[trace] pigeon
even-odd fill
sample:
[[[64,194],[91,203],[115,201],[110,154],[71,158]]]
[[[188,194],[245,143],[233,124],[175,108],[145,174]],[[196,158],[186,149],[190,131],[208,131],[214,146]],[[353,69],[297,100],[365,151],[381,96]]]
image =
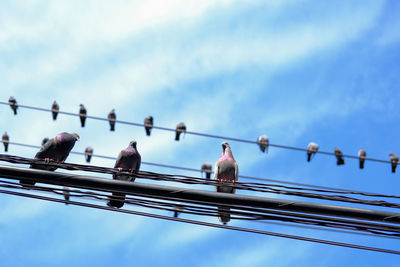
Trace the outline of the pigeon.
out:
[[[115,131],[115,124],[116,118],[115,109],[112,109],[108,115],[108,118],[110,126],[110,131]]]
[[[311,142],[308,144],[307,151],[307,161],[310,162],[313,156],[316,156],[314,155],[318,152],[319,146],[319,145],[313,142]]]
[[[43,138],[41,145],[44,146],[47,142],[48,140],[49,142],[49,138],[48,137],[44,137],[46,138]]]
[[[53,121],[54,121],[58,118],[57,117],[59,110],[59,106],[55,100],[52,105],[51,111],[52,110]]]
[[[2,136],[2,141],[4,146],[5,152],[8,152],[9,138],[8,134],[7,133],[6,131]]]
[[[151,132],[151,130],[153,127],[153,117],[151,116],[147,116],[144,120],[144,127],[145,125],[146,135],[149,136],[150,136]]]
[[[65,203],[67,206],[70,198],[70,195],[69,188],[65,186],[63,188],[63,195],[65,200],[67,201]]]
[[[205,172],[206,174],[206,179],[210,179],[211,177],[212,166],[211,163],[206,163],[208,162],[204,163],[203,163],[201,167],[201,171],[202,173]]]
[[[9,104],[12,110],[14,111],[14,115],[18,115],[17,114],[18,105],[17,102],[15,98],[11,96],[9,99]]]
[[[359,168],[362,169],[364,168],[364,165],[366,157],[366,151],[362,148],[361,147],[358,153],[359,159]]]
[[[141,163],[141,156],[137,150],[137,141],[131,141],[128,147],[122,150],[119,154],[115,164],[113,168],[117,168],[119,172],[122,171],[128,171],[131,173],[135,174],[139,171]],[[121,208],[124,204],[125,198],[125,194],[121,193],[113,193],[107,204],[108,206],[112,207]],[[117,180],[134,181],[136,177],[129,175],[124,175],[117,173],[113,174],[113,179]]]
[[[260,136],[259,136],[257,141],[261,151],[263,152],[267,151],[268,154],[269,140],[269,139],[267,135],[262,135]]]
[[[90,163],[92,155],[93,155],[93,148],[90,146],[86,148],[84,154],[85,152],[85,158],[87,163]]]
[[[399,156],[395,155],[397,154],[391,153],[388,155],[390,156],[390,160],[392,165],[392,173],[395,173],[397,165],[398,165],[399,161]]]
[[[48,163],[51,160],[58,162],[64,162],[68,156],[75,144],[75,142],[79,140],[79,135],[75,133],[72,134],[64,132],[57,135],[56,137],[49,140],[43,145],[39,151],[35,156],[35,159],[44,159],[44,161]],[[48,165],[36,164],[32,163],[29,168],[53,171],[57,169],[57,167]],[[33,186],[35,183],[35,181],[25,180],[20,180],[20,183],[24,186]]]
[[[86,119],[87,111],[83,104],[80,104],[79,116],[80,118],[81,123],[81,127],[85,127],[85,123]]]
[[[217,161],[215,165],[214,179],[216,180],[218,184],[216,187],[216,192],[230,193],[235,194],[235,189],[233,186],[238,179],[238,165],[235,160],[232,153],[230,146],[227,142],[222,142],[222,153],[220,157]],[[218,206],[218,215],[219,219],[223,224],[227,224],[230,220],[230,208],[226,207]]]
[[[184,207],[179,201],[178,203],[176,203],[173,207],[174,213],[174,217],[177,218],[182,211],[183,211]]]
[[[343,155],[342,151],[339,148],[335,147],[334,153],[337,159],[337,165],[344,165],[345,163],[344,158],[343,160]]]
[[[180,123],[176,126],[176,135],[175,140],[178,141],[179,141],[180,135],[182,132],[185,133],[186,133],[186,125],[182,122]]]

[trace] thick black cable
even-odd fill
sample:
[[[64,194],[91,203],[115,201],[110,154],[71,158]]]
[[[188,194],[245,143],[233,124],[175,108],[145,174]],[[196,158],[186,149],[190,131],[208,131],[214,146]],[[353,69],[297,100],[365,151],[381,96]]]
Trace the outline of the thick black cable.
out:
[[[255,144],[259,144],[258,141],[255,141],[237,138],[223,136],[211,134],[197,132],[191,131],[186,131],[186,134],[201,136],[211,138],[227,140],[245,143]],[[273,144],[269,144],[269,146],[274,147],[280,148],[300,151],[307,152],[307,148],[302,148],[284,145]],[[30,109],[47,112],[52,112],[52,109],[31,106],[18,104],[18,107]],[[134,126],[141,127],[145,127],[144,123],[138,123],[126,121],[119,120],[115,120],[115,123],[119,123]],[[162,127],[153,125],[152,128],[166,131],[175,132],[176,130],[172,128]],[[391,161],[371,158],[365,158],[366,161],[371,161],[385,163],[391,163]],[[108,118],[86,115],[86,118],[97,120],[108,121]],[[63,111],[58,111],[58,113],[66,115],[79,117],[78,113],[67,112]],[[336,155],[332,152],[317,151],[316,153],[334,156]],[[351,155],[343,154],[342,157],[357,159],[360,157]],[[9,105],[9,102],[0,101],[0,104]]]
[[[400,251],[366,246],[352,244],[340,242],[318,239],[292,235],[278,233],[253,229],[225,225],[221,225],[217,224],[199,221],[180,218],[170,217],[162,215],[148,213],[142,212],[123,209],[119,209],[86,203],[74,201],[68,201],[68,204],[87,207],[124,213],[143,216],[147,217],[183,222],[193,224],[206,226],[210,227],[234,230],[259,234],[268,235],[292,239],[304,241],[313,242],[332,245],[371,251],[400,255]],[[35,195],[24,193],[16,192],[5,190],[0,189],[0,193],[14,195],[43,200],[62,203],[66,203],[67,201],[59,199]]]

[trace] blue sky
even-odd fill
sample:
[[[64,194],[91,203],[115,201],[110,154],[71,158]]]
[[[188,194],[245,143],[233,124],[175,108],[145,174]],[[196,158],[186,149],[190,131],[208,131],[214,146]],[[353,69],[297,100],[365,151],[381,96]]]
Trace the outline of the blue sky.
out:
[[[174,127],[183,120],[189,130],[254,140],[261,134],[268,134],[272,143],[304,147],[311,141],[318,143],[322,151],[332,151],[336,145],[346,154],[356,154],[360,147],[365,147],[369,157],[387,159],[390,152],[400,153],[398,134],[400,66],[400,4],[394,1],[314,1],[308,0],[258,1],[225,0],[217,1],[157,0],[136,1],[1,1],[0,6],[0,59],[1,101],[7,101],[12,94],[20,104],[49,107],[55,99],[64,111],[77,112],[82,102],[90,115],[105,117],[112,108],[116,109],[117,119],[139,122],[151,114],[157,126]],[[398,266],[398,257],[384,254],[209,228],[1,195],[0,200],[0,234],[2,242],[0,256],[5,266],[69,266],[73,265],[168,266],[312,266]],[[0,131],[9,133],[11,141],[39,145],[44,136],[52,137],[61,131],[78,132],[82,140],[75,145],[74,151],[82,151],[90,144],[96,154],[115,156],[133,139],[138,140],[138,148],[144,161],[198,168],[205,161],[214,163],[220,155],[220,140],[187,135],[181,142],[174,142],[172,133],[154,130],[150,138],[145,136],[144,129],[116,124],[116,132],[109,132],[107,122],[88,120],[86,128],[81,128],[78,118],[60,115],[54,123],[50,114],[22,109],[15,117],[8,106],[0,107]],[[232,151],[239,165],[239,174],[398,195],[399,182],[398,173],[392,175],[389,164],[367,162],[364,170],[359,170],[357,161],[349,159],[344,166],[336,167],[334,158],[319,154],[307,165],[305,153],[271,148],[268,154],[262,154],[255,145],[231,142]],[[308,230],[272,225],[261,225],[266,230],[394,249],[398,249],[399,241],[393,240]],[[9,154],[33,157],[36,150],[11,146]],[[187,174],[193,174],[142,165],[142,170]],[[92,164],[112,167],[115,162],[94,158]],[[82,157],[70,155],[68,162],[85,163]],[[232,221],[231,225],[247,226]],[[280,194],[265,196],[282,198]]]

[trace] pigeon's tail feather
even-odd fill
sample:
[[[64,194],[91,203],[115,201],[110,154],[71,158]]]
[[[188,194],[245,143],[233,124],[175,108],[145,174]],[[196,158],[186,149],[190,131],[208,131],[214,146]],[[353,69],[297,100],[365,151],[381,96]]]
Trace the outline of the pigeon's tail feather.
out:
[[[86,116],[80,116],[81,126],[81,127],[85,127],[85,124]]]
[[[175,140],[178,141],[179,141],[180,133],[181,132],[177,131],[176,132]]]
[[[5,152],[9,151],[8,150],[8,143],[5,142],[3,143],[4,145]]]
[[[262,145],[261,144],[260,149],[262,152],[265,152],[266,147]]]
[[[111,131],[115,131],[115,123],[110,123],[110,129]]]
[[[343,157],[342,159],[341,157],[337,159],[337,165],[344,165],[345,164],[345,160],[344,162]]]
[[[179,213],[177,212],[179,211],[174,211],[174,217],[177,218]]]
[[[392,163],[392,173],[395,173],[397,165],[396,163]]]
[[[362,159],[360,159],[359,164],[359,168],[362,169],[364,168],[364,162],[366,162]]]
[[[112,207],[121,208],[124,204],[125,198],[125,194],[116,193],[112,193],[112,195],[109,200],[107,204],[107,205]]]
[[[312,153],[308,152],[307,153],[307,161],[310,162],[311,160]]]
[[[219,221],[223,223],[223,224],[227,224],[231,219],[230,208],[219,206],[218,207],[218,217]]]
[[[151,134],[150,129],[152,128],[148,127],[145,127],[147,137],[148,136],[150,136],[150,132]]]
[[[13,107],[14,115],[17,115],[17,110],[18,109],[14,108]]]
[[[87,163],[90,163],[92,155],[91,157],[91,155],[87,155],[86,159]]]
[[[34,186],[35,185],[35,181],[29,180],[20,180],[20,182],[19,183],[24,187],[29,189],[30,188]]]
[[[57,118],[58,112],[52,112],[54,122]]]
[[[209,179],[211,178],[211,173],[210,172],[206,172],[206,178]]]

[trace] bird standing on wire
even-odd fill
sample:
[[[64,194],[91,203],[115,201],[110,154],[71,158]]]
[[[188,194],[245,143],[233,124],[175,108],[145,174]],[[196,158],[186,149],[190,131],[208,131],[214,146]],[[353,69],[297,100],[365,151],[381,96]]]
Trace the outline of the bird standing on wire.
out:
[[[87,114],[87,111],[83,104],[80,104],[79,116],[80,118],[81,123],[81,127],[85,127],[85,123]]]
[[[337,159],[337,165],[344,165],[345,163],[344,159],[343,158],[343,154],[341,150],[339,148],[335,147],[334,152],[335,155]]]
[[[64,198],[66,201],[65,205],[66,204],[67,206],[70,198],[70,194],[69,190],[70,191],[68,187],[64,186],[63,187],[63,194]]]
[[[92,155],[93,155],[93,149],[90,145],[89,147],[86,147],[85,152],[84,150],[85,158],[87,163],[90,163]]]
[[[108,115],[108,119],[110,126],[110,131],[115,131],[115,127],[116,117],[115,109],[112,109]]]
[[[113,175],[113,179],[117,180],[132,181],[132,183],[135,179],[135,176],[131,175],[126,175],[118,173],[124,171],[128,171],[132,174],[136,174],[139,171],[141,163],[141,156],[137,149],[137,141],[131,141],[128,147],[122,150],[119,154],[114,167],[118,169],[118,172]],[[107,205],[111,207],[121,208],[124,204],[125,200],[125,194],[121,193],[112,193],[112,195],[109,199]]]
[[[18,115],[17,114],[18,105],[17,102],[15,98],[11,96],[9,99],[9,101],[8,101],[10,106],[14,113],[14,115]]]
[[[175,129],[176,133],[175,140],[178,141],[179,141],[180,135],[182,133],[186,133],[186,125],[183,122],[179,123],[176,127],[176,131]]]
[[[268,154],[269,140],[269,139],[267,135],[262,135],[260,136],[259,136],[257,141],[260,149],[263,153],[264,152],[266,151]]]
[[[151,116],[147,116],[144,120],[144,127],[145,125],[146,135],[149,136],[150,136],[151,132],[151,130],[153,127],[153,117]]]
[[[182,211],[183,211],[184,207],[179,201],[178,203],[176,203],[173,207],[174,213],[174,217],[177,218]]]
[[[9,138],[9,137],[6,131],[2,136],[2,140],[4,147],[5,152],[8,152]]]
[[[311,142],[308,144],[307,151],[307,161],[310,162],[313,156],[316,156],[314,155],[318,152],[319,146],[319,145],[313,142]]]
[[[364,168],[365,158],[366,160],[366,155],[367,155],[365,150],[362,148],[361,147],[358,153],[359,159],[359,168],[362,169]]]
[[[41,145],[44,146],[47,142],[48,140],[49,142],[49,138],[48,137],[44,137],[46,138],[43,138]]]
[[[64,132],[57,135],[56,137],[49,140],[43,145],[37,153],[34,158],[37,159],[43,159],[47,164],[51,160],[63,163],[67,158],[70,152],[74,146],[75,142],[79,140],[79,135],[75,133],[72,134]],[[40,164],[36,164],[32,163],[29,168],[37,169],[53,171],[58,168],[54,166]],[[20,183],[24,186],[33,186],[35,183],[35,181],[29,180],[20,180]]]
[[[397,165],[398,165],[399,161],[399,156],[395,155],[397,154],[391,153],[389,154],[392,167],[392,173],[395,173]]]
[[[51,108],[53,119],[54,122],[57,118],[57,117],[59,110],[59,106],[56,101],[54,101]]]
[[[214,179],[218,182],[216,189],[217,192],[230,193],[235,194],[235,188],[234,186],[238,179],[238,165],[235,160],[232,153],[230,146],[227,142],[222,142],[222,153],[220,157],[217,161],[215,165]],[[222,206],[218,206],[218,216],[220,221],[224,224],[230,221],[231,216],[230,213],[230,208]]]
[[[207,163],[203,163],[201,167],[201,172],[203,173],[204,171],[206,175],[206,179],[210,179],[211,177],[212,166],[211,163],[205,162]]]

